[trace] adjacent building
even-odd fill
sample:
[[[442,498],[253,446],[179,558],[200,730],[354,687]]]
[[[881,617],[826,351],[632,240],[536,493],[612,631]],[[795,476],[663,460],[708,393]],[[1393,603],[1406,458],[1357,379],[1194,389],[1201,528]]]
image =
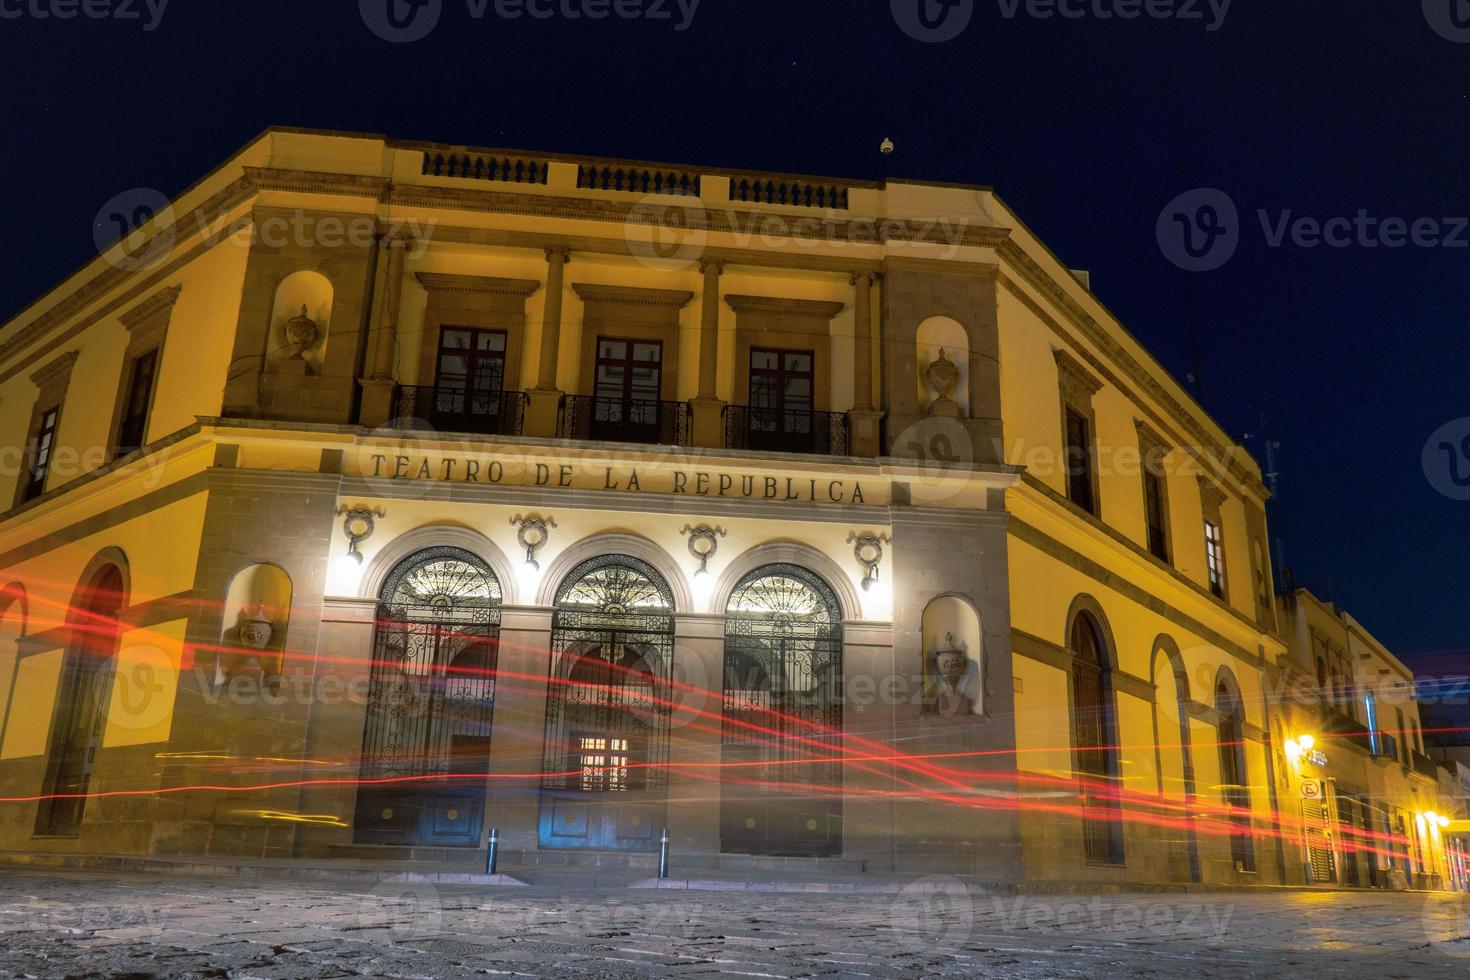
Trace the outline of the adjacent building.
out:
[[[1274,596],[1260,468],[989,188],[891,180],[880,183],[494,150],[279,129],[268,131],[0,330],[0,443],[14,448],[0,489],[13,503],[0,521],[1,849],[13,853],[377,859],[479,865],[493,825],[505,864],[650,863],[665,829],[682,866],[933,872],[1086,882],[1318,883],[1436,887],[1452,875],[1433,827],[1414,835],[1435,794],[1406,670],[1354,622],[1304,594]],[[1326,762],[1296,752],[1305,733],[1317,734]],[[1325,785],[1315,807],[1301,788],[1308,775]]]

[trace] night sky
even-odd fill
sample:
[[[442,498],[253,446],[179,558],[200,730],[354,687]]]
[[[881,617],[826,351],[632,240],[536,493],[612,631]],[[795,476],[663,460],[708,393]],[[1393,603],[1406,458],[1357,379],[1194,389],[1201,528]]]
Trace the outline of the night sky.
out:
[[[1234,436],[1261,432],[1262,411],[1281,446],[1278,523],[1294,578],[1342,604],[1398,653],[1435,672],[1464,672],[1470,612],[1470,504],[1436,492],[1421,461],[1426,442],[1443,425],[1469,415],[1470,231],[1453,220],[1470,214],[1470,41],[1453,41],[1452,0],[1236,0],[1221,23],[1206,1],[1179,0],[1202,18],[1098,19],[1089,0],[1085,19],[1035,18],[1009,0],[974,0],[970,23],[953,41],[920,42],[903,29],[926,0],[701,0],[685,30],[677,0],[660,6],[669,19],[500,19],[491,7],[477,20],[466,0],[444,0],[437,28],[416,43],[387,43],[373,33],[355,0],[171,1],[156,24],[142,0],[126,4],[139,19],[35,18],[54,0],[0,0],[0,63],[6,67],[0,171],[8,205],[0,249],[0,318],[8,318],[95,254],[92,220],[109,197],[140,185],[176,194],[272,124],[387,134],[400,138],[873,178],[884,136],[897,143],[888,176],[990,184],[1067,264],[1092,271],[1095,294],[1181,379],[1191,370],[1186,279],[1160,250],[1155,224],[1168,201],[1199,186],[1223,189],[1240,209],[1239,250],[1221,269],[1193,274],[1203,403]],[[1461,247],[1271,244],[1257,211],[1273,225],[1290,216],[1431,219]],[[1446,485],[1450,457],[1431,454]],[[381,23],[384,0],[364,1]]]

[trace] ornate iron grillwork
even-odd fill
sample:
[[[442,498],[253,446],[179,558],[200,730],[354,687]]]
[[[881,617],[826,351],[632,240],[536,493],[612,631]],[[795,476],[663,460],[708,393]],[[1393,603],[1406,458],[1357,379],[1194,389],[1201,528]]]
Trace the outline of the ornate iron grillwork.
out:
[[[843,456],[849,453],[848,427],[846,414],[792,409],[779,409],[729,405],[724,410],[727,448],[787,452],[814,455]]]
[[[379,604],[361,763],[361,777],[370,780],[483,772],[493,716],[496,660],[502,597],[500,584],[489,567],[471,553],[453,547],[438,547],[416,554],[398,566],[387,579]]]
[[[522,435],[528,395],[523,392],[495,390],[479,391],[464,388],[419,386],[398,386],[395,405],[396,417],[404,428],[422,428],[426,425],[434,430],[448,432],[463,432],[488,435]]]
[[[669,704],[673,654],[673,597],[668,585],[650,565],[627,556],[603,556],[578,565],[559,589],[553,621],[551,672],[546,711],[543,789],[591,792],[624,791],[666,786],[671,708]]]
[[[830,587],[815,574],[794,565],[776,564],[752,572],[734,589],[727,607],[724,664],[723,780],[724,842],[730,849],[778,853],[831,853],[840,847],[841,727],[842,630],[840,608]]]
[[[566,439],[630,442],[652,445],[686,446],[690,444],[689,404],[683,402],[661,401],[568,395],[562,401],[559,419],[559,437]]]

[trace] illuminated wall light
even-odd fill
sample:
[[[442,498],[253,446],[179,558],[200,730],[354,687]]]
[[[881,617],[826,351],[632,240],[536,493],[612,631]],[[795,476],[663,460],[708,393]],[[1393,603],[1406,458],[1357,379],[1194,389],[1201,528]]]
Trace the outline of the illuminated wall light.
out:
[[[884,553],[883,544],[892,542],[887,534],[858,533],[854,532],[849,535],[848,542],[855,543],[854,556],[865,571],[861,584],[865,592],[871,592],[880,581],[880,568]]]

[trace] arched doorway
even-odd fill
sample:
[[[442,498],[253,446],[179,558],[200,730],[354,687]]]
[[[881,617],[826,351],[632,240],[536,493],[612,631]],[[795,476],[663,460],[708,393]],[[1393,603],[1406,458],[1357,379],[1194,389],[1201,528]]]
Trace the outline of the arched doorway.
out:
[[[649,564],[629,556],[603,556],[582,563],[569,574],[557,591],[546,713],[539,832],[540,847],[643,851],[656,850],[665,813],[670,721],[669,685],[673,663],[674,605],[669,585]]]
[[[1254,845],[1251,830],[1250,803],[1244,740],[1244,709],[1238,686],[1228,670],[1222,669],[1216,684],[1215,705],[1220,720],[1217,728],[1222,790],[1231,826],[1231,858],[1237,870],[1256,871]]]
[[[65,653],[52,724],[43,790],[35,825],[37,836],[76,836],[80,831],[90,781],[104,732],[120,632],[118,616],[124,602],[124,580],[118,567],[110,564],[98,571],[81,591],[68,619],[71,639]]]
[[[1116,734],[1117,729],[1110,661],[1097,623],[1089,613],[1081,612],[1074,619],[1069,640],[1073,657],[1072,670],[1074,739],[1077,774],[1081,785],[1085,855],[1090,863],[1121,864],[1125,861],[1121,806],[1119,798],[1120,776]]]
[[[483,824],[502,597],[500,584],[487,564],[469,552],[450,546],[421,551],[402,562],[389,574],[380,596],[374,643],[354,830],[358,843],[479,846]]]
[[[777,564],[754,570],[737,584],[727,602],[724,665],[724,705],[721,827],[722,851],[770,855],[827,856],[842,852],[841,704],[839,699],[843,645],[840,607],[831,588],[820,577],[797,565]]]

